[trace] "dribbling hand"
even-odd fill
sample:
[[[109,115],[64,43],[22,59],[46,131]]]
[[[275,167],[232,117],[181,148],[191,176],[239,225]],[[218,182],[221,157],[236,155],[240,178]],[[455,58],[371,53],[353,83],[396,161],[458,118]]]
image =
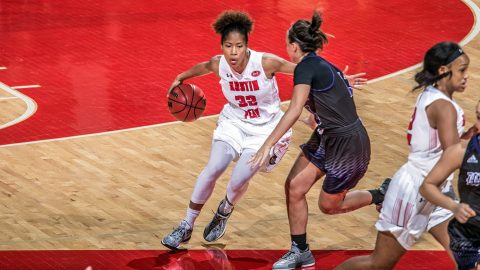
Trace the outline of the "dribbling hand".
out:
[[[171,85],[168,90],[166,96],[168,100],[168,97],[170,93],[172,90],[173,89],[179,85],[182,84],[183,81],[180,80],[176,78]]]

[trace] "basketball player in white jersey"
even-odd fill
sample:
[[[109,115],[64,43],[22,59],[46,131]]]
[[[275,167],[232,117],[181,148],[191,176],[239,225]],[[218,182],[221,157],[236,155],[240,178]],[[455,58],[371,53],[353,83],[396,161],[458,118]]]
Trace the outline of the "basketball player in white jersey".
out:
[[[402,166],[393,177],[383,203],[380,216],[376,226],[378,231],[375,249],[371,255],[350,258],[335,269],[392,269],[402,256],[416,241],[425,231],[429,231],[442,246],[451,254],[447,230],[448,222],[452,215],[451,211],[439,207],[435,207],[420,196],[419,189],[424,179],[439,159],[444,149],[459,142],[464,130],[464,112],[452,98],[454,92],[463,92],[467,86],[469,59],[458,44],[451,42],[441,42],[429,49],[426,54],[424,60],[423,70],[415,75],[415,81],[419,84],[414,89],[424,88],[417,100],[407,135],[410,152],[407,163]],[[454,175],[450,175],[448,179],[442,187],[442,192],[451,197],[455,197],[451,181]]]
[[[263,168],[257,167],[253,168],[247,163],[250,158],[260,147],[282,117],[283,113],[280,109],[280,100],[276,80],[274,74],[278,72],[292,74],[296,65],[273,54],[257,52],[248,48],[248,36],[254,23],[247,13],[236,11],[226,11],[221,14],[213,24],[214,31],[221,36],[221,47],[224,54],[215,56],[208,61],[199,63],[188,70],[178,75],[169,89],[172,89],[187,79],[212,73],[220,77],[220,84],[224,95],[228,101],[221,113],[213,136],[211,153],[208,163],[197,179],[185,218],[181,221],[180,225],[162,239],[162,244],[171,249],[177,249],[181,243],[187,242],[190,238],[195,221],[203,206],[211,195],[217,180],[233,160],[237,161],[228,184],[225,198],[221,202],[212,220],[205,228],[203,235],[206,241],[214,241],[222,237],[225,232],[227,220],[230,216],[235,205],[247,189],[249,181],[259,169],[269,171],[278,163],[285,153],[290,142],[291,130],[287,131],[282,138],[271,150],[271,156],[267,165]],[[364,83],[364,79],[358,78],[365,74],[357,74],[347,77],[354,87]]]

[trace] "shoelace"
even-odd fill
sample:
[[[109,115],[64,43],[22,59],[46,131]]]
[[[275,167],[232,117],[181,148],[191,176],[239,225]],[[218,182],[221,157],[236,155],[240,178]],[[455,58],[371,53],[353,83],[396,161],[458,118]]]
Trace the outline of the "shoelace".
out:
[[[222,214],[216,213],[215,212],[214,218],[212,222],[212,227],[216,227],[220,222],[221,221],[225,219],[226,218],[220,215]]]
[[[282,257],[282,259],[286,259],[291,257],[295,258],[299,256],[301,254],[298,252],[294,252],[290,250],[289,252]]]
[[[174,230],[171,235],[176,238],[177,237],[180,235],[183,239],[183,235],[185,234],[186,228],[185,226],[180,226],[176,228],[174,228]]]
[[[294,252],[290,251],[288,253],[283,256],[282,255],[282,259],[286,259]]]
[[[228,217],[224,217],[219,213],[211,211],[214,213],[214,217],[210,225],[210,227],[212,231],[216,229],[217,229],[218,231],[217,226],[221,221],[226,219]]]

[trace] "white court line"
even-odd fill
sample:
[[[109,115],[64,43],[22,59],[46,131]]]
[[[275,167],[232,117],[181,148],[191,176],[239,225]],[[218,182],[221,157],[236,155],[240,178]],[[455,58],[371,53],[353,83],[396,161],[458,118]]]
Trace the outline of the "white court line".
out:
[[[463,40],[458,43],[462,46],[463,46],[467,44],[475,38],[478,34],[480,30],[480,24],[479,20],[480,14],[480,8],[474,3],[470,0],[462,0],[471,10],[475,18],[475,22],[472,28],[469,33]],[[420,63],[415,65],[399,71],[377,78],[368,81],[368,84],[374,83],[385,79],[391,78],[398,75],[417,69],[421,67],[422,63]]]
[[[6,67],[0,67],[0,70],[6,70],[8,68]]]
[[[5,147],[17,146],[22,145],[33,144],[45,142],[60,141],[72,139],[89,137],[103,135],[112,134],[131,131],[170,125],[180,123],[180,121],[176,121],[174,122],[164,123],[126,129],[111,131],[82,135],[67,137],[35,141],[0,145],[0,148]],[[480,8],[474,3],[470,0],[462,0],[471,10],[475,18],[475,22],[472,28],[469,33],[459,44],[463,46],[467,44],[471,41],[477,36],[480,31]],[[410,71],[419,68],[421,65],[421,63],[410,67],[375,79],[369,80],[369,84],[373,83],[396,76]],[[213,118],[218,116],[219,114],[202,117],[198,120]],[[281,103],[284,104],[291,102],[289,101],[285,101]]]
[[[16,96],[11,96],[9,97],[0,97],[0,100],[4,100],[15,99],[20,98]]]
[[[38,85],[26,85],[22,86],[13,86],[9,88],[16,89],[22,89],[35,88],[39,88],[42,86]]]
[[[35,102],[29,97],[19,92],[0,82],[0,89],[1,89],[9,93],[13,96],[21,99],[26,103],[27,107],[26,111],[19,117],[13,120],[2,125],[0,125],[0,129],[6,128],[6,127],[14,125],[20,122],[25,120],[35,113],[37,106]]]
[[[463,46],[469,43],[470,42],[479,34],[480,30],[480,8],[471,0],[462,0],[471,10],[475,18],[475,23],[470,32],[460,43]]]

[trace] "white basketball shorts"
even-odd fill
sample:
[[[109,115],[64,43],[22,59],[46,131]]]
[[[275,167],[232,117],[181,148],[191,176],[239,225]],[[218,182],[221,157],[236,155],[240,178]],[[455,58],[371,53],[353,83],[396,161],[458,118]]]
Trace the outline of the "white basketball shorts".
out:
[[[213,137],[213,141],[218,140],[223,141],[232,146],[239,156],[242,154],[245,149],[251,149],[258,151],[278,123],[283,113],[278,115],[275,119],[267,123],[261,125],[248,123],[238,119],[229,118],[221,114],[217,123],[217,127],[214,132]],[[291,140],[292,131],[290,128],[271,150],[271,158],[267,162],[266,166],[260,170],[269,172],[278,164],[287,151]]]
[[[393,234],[401,245],[406,249],[410,249],[424,232],[441,223],[448,220],[453,216],[452,212],[443,208],[434,206],[423,198],[419,193],[419,189],[425,177],[420,171],[407,161],[396,173],[393,177],[385,197],[379,219],[376,224],[377,230],[383,232],[387,231]],[[451,182],[449,180],[447,184],[451,186]],[[444,186],[443,191],[448,189]]]

